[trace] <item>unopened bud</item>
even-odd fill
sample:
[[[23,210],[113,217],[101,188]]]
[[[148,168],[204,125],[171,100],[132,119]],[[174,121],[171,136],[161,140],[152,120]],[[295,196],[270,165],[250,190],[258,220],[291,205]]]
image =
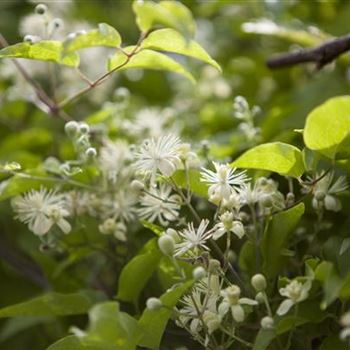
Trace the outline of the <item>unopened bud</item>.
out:
[[[178,242],[180,239],[180,237],[178,233],[175,229],[171,228],[168,228],[165,233],[173,238],[175,242]]]
[[[261,292],[260,292],[256,294],[255,299],[259,304],[260,304],[264,303],[265,299],[264,294]]]
[[[203,279],[206,275],[206,271],[205,270],[202,266],[199,266],[195,268],[192,273],[194,279],[197,280]]]
[[[162,303],[160,299],[154,297],[150,297],[152,298],[147,299],[146,303],[146,307],[150,310],[157,310],[161,308],[162,307]]]
[[[272,329],[274,326],[274,322],[273,318],[269,316],[264,316],[266,317],[262,318],[260,323],[262,328],[265,329]]]
[[[78,132],[79,128],[79,124],[75,121],[70,121],[66,123],[64,128],[67,135],[72,138],[76,136]]]
[[[317,190],[315,193],[315,197],[317,201],[323,201],[325,199],[326,195],[327,194],[323,191]]]
[[[86,134],[89,133],[90,129],[89,125],[85,123],[80,123],[79,126],[79,130],[82,134]]]
[[[142,191],[145,187],[145,186],[141,181],[137,180],[133,180],[130,185],[132,190],[136,191],[137,192]]]
[[[265,290],[267,286],[266,279],[262,274],[255,274],[251,279],[251,283],[253,287],[256,291],[260,292]]]
[[[47,11],[48,9],[46,5],[44,4],[38,4],[35,8],[35,13],[39,14],[40,15],[44,15]]]
[[[209,264],[208,268],[209,272],[213,273],[217,273],[220,270],[221,266],[220,261],[219,261],[216,259],[211,259],[209,260]]]
[[[169,235],[162,235],[158,240],[158,244],[159,248],[164,255],[172,255],[174,251],[175,247],[175,242],[173,238]]]
[[[97,156],[97,152],[95,148],[91,147],[89,147],[85,152],[86,155],[88,159],[93,159]]]

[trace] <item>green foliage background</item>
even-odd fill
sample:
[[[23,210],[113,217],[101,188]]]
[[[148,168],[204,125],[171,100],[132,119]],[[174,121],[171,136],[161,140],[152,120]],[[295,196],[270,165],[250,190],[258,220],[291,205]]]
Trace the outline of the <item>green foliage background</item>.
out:
[[[347,94],[349,87],[349,57],[345,55],[335,63],[318,72],[312,67],[296,67],[279,71],[270,71],[265,65],[266,59],[277,52],[288,51],[291,46],[313,46],[319,43],[318,30],[333,36],[347,34],[350,15],[350,1],[281,1],[275,2],[253,1],[206,0],[200,1],[181,1],[190,8],[199,24],[200,41],[202,45],[221,66],[223,71],[222,76],[231,88],[231,92],[224,97],[213,94],[206,95],[186,81],[163,72],[146,71],[140,79],[121,73],[115,75],[99,99],[88,98],[98,93],[94,91],[68,107],[67,111],[78,120],[99,118],[108,108],[99,102],[113,100],[115,87],[128,87],[132,95],[132,110],[142,106],[169,106],[176,100],[180,110],[190,101],[191,107],[178,116],[186,126],[185,133],[194,140],[210,139],[214,145],[212,151],[217,157],[234,159],[251,146],[242,142],[237,127],[237,122],[232,119],[232,98],[243,94],[251,104],[260,105],[262,112],[257,119],[262,131],[262,142],[285,142],[302,147],[302,135],[293,131],[304,127],[306,117],[310,111],[330,97]],[[99,252],[79,250],[68,262],[59,255],[44,254],[38,250],[37,238],[28,232],[26,227],[15,221],[6,196],[1,193],[3,200],[0,204],[0,307],[15,304],[34,297],[48,290],[64,293],[76,293],[88,284],[98,289],[107,290],[110,296],[115,296],[117,289],[117,279],[123,265],[152,235],[149,230],[139,232],[137,238],[120,252],[125,257],[124,261],[113,262],[110,270],[99,276],[104,260]],[[31,104],[19,99],[8,99],[7,91],[13,84],[12,77],[0,76],[0,164],[16,160],[28,168],[33,168],[48,156],[54,155],[68,158],[72,151],[63,134],[64,122],[57,118],[50,118]],[[50,310],[41,305],[44,309],[35,317],[5,319],[0,322],[0,350],[45,349],[56,340],[65,336],[70,325],[74,324],[84,329],[87,321],[86,315],[74,316],[66,312],[64,317],[57,317]],[[103,21],[118,29],[125,43],[137,42],[138,33],[131,7],[131,1],[74,0],[62,19],[68,21],[83,20],[95,25]],[[10,44],[22,41],[18,29],[21,18],[33,11],[33,4],[22,0],[0,1],[0,31]],[[333,246],[339,246],[342,236],[347,235],[349,224],[349,203],[346,197],[343,204],[345,209],[340,213],[331,214],[327,219],[335,223],[331,229],[322,232],[322,242],[326,244],[324,253],[330,260],[335,259]],[[281,28],[273,35],[258,35],[242,31],[242,23],[268,17],[282,27],[291,28],[288,32]],[[203,76],[204,66],[195,61],[185,61],[200,84],[210,84]],[[171,328],[164,341],[163,349],[172,349],[169,344],[177,344],[178,338],[175,328]],[[146,291],[142,293],[142,301],[156,293],[157,289],[156,281],[151,280]],[[89,235],[95,245],[103,238],[96,238],[97,224],[89,221]],[[83,314],[101,295],[89,295],[86,299],[86,304],[80,305]],[[338,268],[348,270],[350,257],[348,253],[339,264]],[[349,163],[345,161],[341,166],[348,175],[350,171]],[[186,338],[186,344],[194,349],[199,347]],[[49,88],[49,82],[41,76],[42,84]],[[305,219],[307,223],[312,213],[306,212]],[[335,234],[335,238],[328,240],[330,234]],[[77,263],[83,256],[84,264]]]

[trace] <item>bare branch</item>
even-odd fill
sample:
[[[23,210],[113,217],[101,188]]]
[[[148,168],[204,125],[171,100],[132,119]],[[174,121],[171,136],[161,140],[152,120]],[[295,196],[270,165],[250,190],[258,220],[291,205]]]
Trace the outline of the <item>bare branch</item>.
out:
[[[311,49],[307,49],[295,52],[278,55],[267,60],[267,66],[272,69],[282,68],[304,63],[313,62],[316,64],[317,69],[321,69],[326,65],[332,62],[342,54],[350,50],[350,35],[346,35],[341,37],[328,41],[316,47]]]

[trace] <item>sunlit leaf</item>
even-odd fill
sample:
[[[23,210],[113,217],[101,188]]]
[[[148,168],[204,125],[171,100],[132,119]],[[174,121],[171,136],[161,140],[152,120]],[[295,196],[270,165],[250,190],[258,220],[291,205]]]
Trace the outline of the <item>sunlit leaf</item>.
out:
[[[118,71],[123,70],[134,68],[148,69],[155,70],[162,70],[177,73],[189,79],[193,83],[195,82],[194,77],[180,64],[171,58],[161,53],[152,50],[144,49],[134,55],[129,59],[124,53],[119,51],[109,59],[108,64],[108,71],[118,68]],[[129,53],[133,51],[133,47],[129,47],[124,49],[124,51]]]
[[[299,177],[305,172],[302,154],[299,149],[291,145],[279,142],[273,142],[259,145],[247,151],[232,163],[233,167],[252,169],[257,169],[266,170],[279,173],[280,174],[295,177]]]
[[[347,156],[350,154],[350,96],[341,96],[330,99],[313,110],[307,117],[304,132],[304,139],[305,143],[309,149],[320,152],[322,154],[330,158],[335,158],[337,153],[343,154]]]
[[[105,23],[100,23],[97,29],[90,30],[85,33],[78,33],[72,38],[67,38],[64,44],[64,53],[65,55],[72,52],[85,48],[100,46],[113,47],[117,48],[121,43],[121,37],[117,30],[111,26]]]
[[[63,48],[63,44],[58,41],[39,41],[41,42],[30,44],[32,43],[24,42],[20,43],[3,48],[0,52],[0,58],[22,58],[43,61],[49,61],[60,64],[73,67],[77,67],[80,61],[79,57],[76,53],[72,53],[62,56]]]
[[[177,30],[187,37],[193,36],[195,31],[195,22],[189,9],[180,2],[176,1],[169,1],[167,0],[157,3],[153,1],[140,1],[136,0],[133,4],[133,9],[136,15],[136,22],[141,31],[145,32],[158,25],[172,28]]]
[[[221,71],[221,68],[217,62],[211,58],[209,54],[194,40],[186,40],[180,33],[175,30],[171,29],[161,29],[153,32],[143,41],[142,46],[143,48],[170,52],[192,57],[202,61],[211,65]]]

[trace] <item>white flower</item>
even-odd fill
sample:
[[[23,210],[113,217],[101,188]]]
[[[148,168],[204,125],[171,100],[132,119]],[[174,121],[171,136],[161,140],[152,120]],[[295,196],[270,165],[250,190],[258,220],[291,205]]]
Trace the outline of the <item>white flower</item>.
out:
[[[132,159],[132,155],[130,151],[129,146],[125,141],[119,141],[115,142],[107,141],[104,146],[100,148],[99,155],[99,161],[100,167],[102,171],[110,181],[115,182],[119,173],[123,170],[125,170],[125,162]]]
[[[168,223],[168,221],[174,221],[178,218],[181,200],[180,196],[176,194],[171,194],[172,188],[165,184],[161,184],[158,189],[151,187],[148,193],[146,193],[141,197],[140,202],[142,208],[138,209],[138,213],[141,219],[147,220],[151,222],[158,220],[161,225],[166,226]]]
[[[126,190],[122,190],[111,196],[107,196],[101,200],[103,201],[100,209],[104,217],[112,217],[118,219],[123,222],[129,222],[135,219],[137,212],[136,205],[138,201],[138,197],[132,192],[127,192]]]
[[[225,233],[229,233],[231,232],[237,236],[238,238],[242,238],[244,236],[245,232],[243,224],[240,221],[234,220],[234,216],[232,212],[224,212],[220,217],[220,223],[216,224],[214,228],[214,232],[212,238],[215,240],[219,238],[225,234]]]
[[[69,233],[71,230],[71,226],[65,218],[70,215],[66,207],[63,194],[59,194],[54,190],[49,190],[42,188],[38,191],[32,190],[21,196],[16,197],[12,199],[11,203],[14,210],[17,213],[16,218],[20,221],[28,225],[29,229],[35,234],[41,236],[49,232],[49,231],[55,223],[64,233]]]
[[[213,162],[215,168],[215,172],[205,168],[202,168],[201,177],[201,181],[211,185],[208,190],[209,199],[216,204],[225,199],[229,199],[230,195],[238,191],[243,185],[247,181],[247,177],[244,171],[240,172],[236,172],[236,168],[232,168],[227,164],[223,165],[215,162]]]
[[[287,313],[293,305],[305,300],[308,296],[308,293],[312,286],[311,280],[307,280],[304,284],[296,280],[291,281],[285,288],[281,288],[279,291],[281,295],[287,297],[279,306],[276,313],[281,316]]]
[[[180,148],[181,143],[180,139],[176,136],[169,134],[169,135],[154,139],[146,140],[142,145],[138,153],[134,154],[138,159],[135,165],[138,170],[146,174],[151,175],[152,182],[153,182],[158,171],[165,176],[170,177],[175,172],[180,161],[179,146]]]
[[[312,201],[313,206],[316,210],[319,206],[319,202],[324,202],[324,206],[327,210],[338,211],[341,209],[341,203],[339,199],[335,195],[344,191],[348,188],[348,184],[344,175],[337,178],[335,182],[333,183],[334,176],[334,172],[329,172],[331,173],[326,174],[322,179],[317,182],[314,188],[314,197]],[[319,177],[323,175],[322,173],[316,176]]]
[[[169,119],[169,113],[167,113],[167,110],[161,111],[156,108],[145,108],[140,110],[136,114],[135,119],[131,121],[127,120],[123,125],[123,129],[130,134],[137,136],[152,137],[159,137],[164,134],[165,127]]]
[[[340,324],[344,327],[340,333],[340,339],[344,341],[350,337],[350,313],[349,311],[343,315],[340,320]]]
[[[103,223],[99,225],[99,229],[102,234],[107,234],[105,235],[113,234],[118,240],[122,241],[126,241],[126,225],[121,222],[117,222],[112,218],[107,218]]]
[[[243,322],[245,318],[245,312],[242,305],[249,305],[253,306],[259,303],[255,300],[247,298],[240,298],[241,290],[237,285],[232,285],[221,291],[221,294],[224,298],[220,304],[218,310],[220,315],[225,315],[230,309],[233,319],[237,322]]]
[[[182,237],[182,242],[176,244],[175,248],[175,252],[174,256],[178,256],[183,254],[190,250],[195,249],[202,248],[208,250],[210,249],[205,245],[207,240],[212,237],[212,230],[206,231],[209,224],[209,220],[203,219],[200,223],[199,227],[195,230],[193,223],[189,223],[187,228],[178,234]]]

